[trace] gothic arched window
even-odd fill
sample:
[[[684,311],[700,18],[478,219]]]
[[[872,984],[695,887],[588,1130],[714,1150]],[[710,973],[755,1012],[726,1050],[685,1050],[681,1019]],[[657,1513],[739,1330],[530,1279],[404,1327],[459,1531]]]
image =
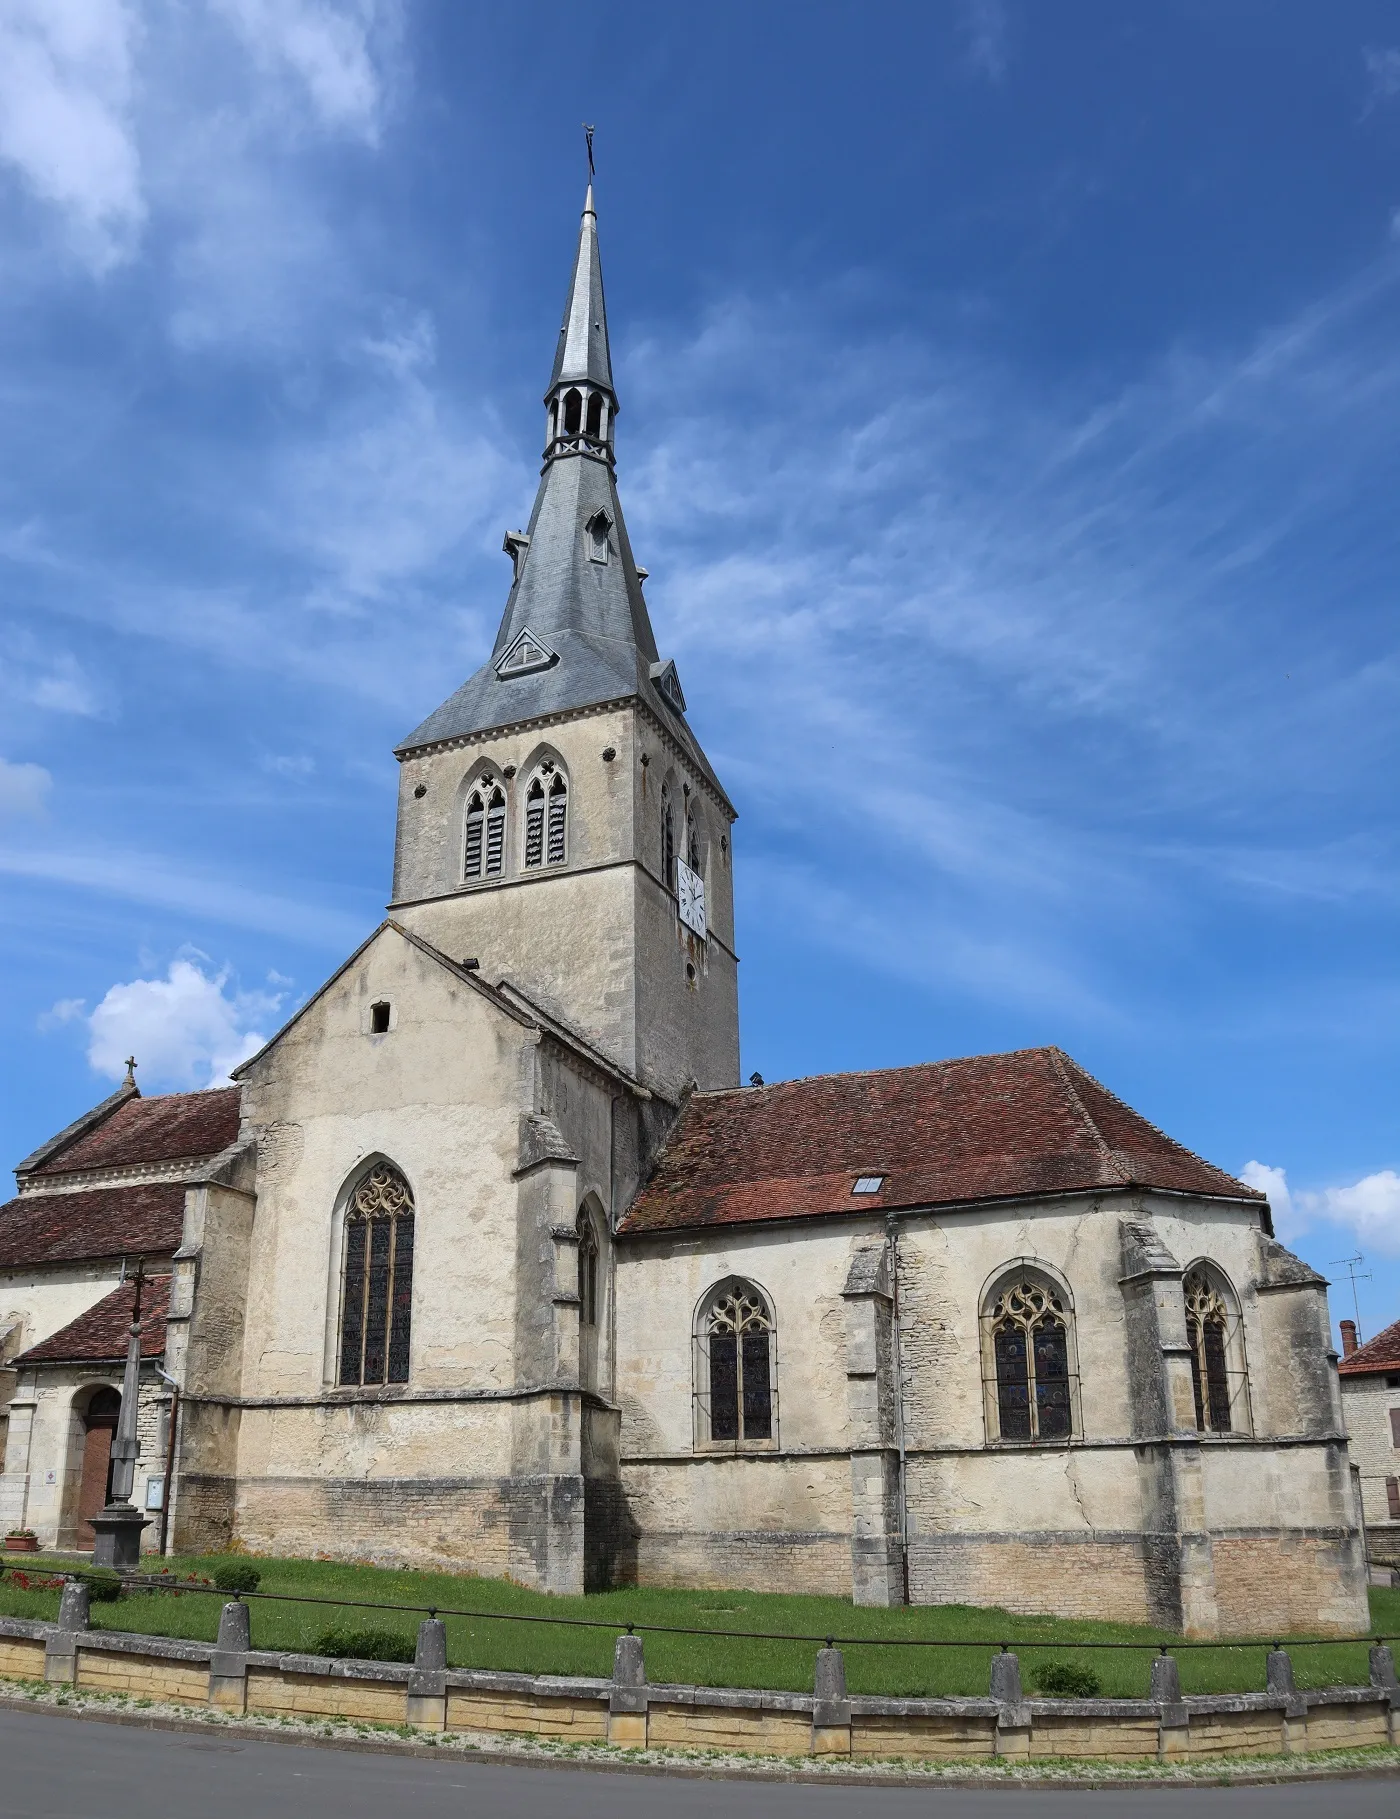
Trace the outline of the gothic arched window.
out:
[[[688,810],[686,817],[686,861],[691,870],[698,874],[700,870],[700,848],[698,832],[693,811]]]
[[[356,1186],[345,1211],[338,1383],[343,1386],[403,1383],[408,1381],[414,1244],[414,1205],[411,1190],[401,1173],[386,1161],[375,1164]]]
[[[564,396],[564,431],[567,436],[577,435],[580,427],[582,407],[582,398],[578,390],[570,389]]]
[[[673,812],[667,786],[662,786],[662,835],[661,850],[662,876],[667,888],[675,888],[675,832]]]
[[[599,1266],[599,1247],[592,1220],[586,1209],[579,1213],[576,1227],[578,1238],[578,1282],[581,1322],[585,1328],[597,1327],[599,1315],[598,1272]]]
[[[695,1389],[698,1439],[702,1444],[735,1445],[772,1442],[776,1437],[776,1333],[771,1308],[761,1290],[742,1279],[730,1279],[714,1288],[701,1304],[696,1330]]]
[[[601,418],[603,402],[602,395],[596,392],[589,397],[586,419],[586,430],[589,437],[598,438],[601,432]]]
[[[983,1367],[989,1431],[993,1438],[1016,1441],[1064,1440],[1073,1437],[1078,1391],[1072,1328],[1072,1310],[1068,1293],[1045,1272],[1030,1265],[1018,1265],[997,1279],[983,1308]]]
[[[1248,1427],[1247,1384],[1241,1323],[1233,1291],[1218,1270],[1203,1261],[1188,1267],[1183,1279],[1187,1335],[1190,1353],[1197,1431],[1223,1434]]]
[[[566,777],[553,761],[544,760],[526,788],[525,805],[525,839],[524,864],[528,868],[565,863],[567,855],[568,786]]]
[[[468,796],[465,823],[463,876],[468,880],[488,876],[499,876],[503,872],[506,801],[503,789],[487,780]]]

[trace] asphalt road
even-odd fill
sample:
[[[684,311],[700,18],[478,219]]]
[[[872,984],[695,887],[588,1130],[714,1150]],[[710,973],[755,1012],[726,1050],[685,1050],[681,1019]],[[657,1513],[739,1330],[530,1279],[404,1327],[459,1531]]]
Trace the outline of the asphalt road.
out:
[[[53,1713],[0,1711],[0,1814],[5,1819],[278,1819],[534,1819],[652,1819],[663,1808],[667,1819],[851,1819],[853,1812],[885,1819],[960,1819],[1081,1819],[1087,1801],[1093,1815],[1151,1819],[1302,1819],[1325,1808],[1329,1819],[1368,1819],[1400,1812],[1400,1782],[1393,1778],[1236,1789],[1149,1788],[1095,1792],[931,1787],[912,1789],[678,1778],[389,1755],[130,1727]]]

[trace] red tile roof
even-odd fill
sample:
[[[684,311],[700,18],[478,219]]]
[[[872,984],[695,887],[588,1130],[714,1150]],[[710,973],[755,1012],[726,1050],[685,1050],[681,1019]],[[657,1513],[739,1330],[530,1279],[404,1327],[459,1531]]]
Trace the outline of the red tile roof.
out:
[[[114,1362],[126,1359],[134,1307],[135,1283],[128,1280],[64,1328],[12,1360],[12,1368],[35,1363],[79,1362]],[[169,1277],[156,1277],[144,1283],[141,1328],[141,1352],[143,1357],[162,1357],[164,1352],[170,1283]]]
[[[70,1193],[24,1195],[0,1206],[0,1268],[130,1255],[174,1252],[181,1242],[186,1189],[181,1183],[156,1183]]]
[[[1400,1321],[1396,1321],[1350,1355],[1339,1361],[1338,1369],[1341,1374],[1364,1374],[1369,1372],[1400,1371]]]
[[[130,1098],[91,1129],[51,1154],[33,1172],[39,1175],[218,1155],[238,1137],[241,1090],[234,1087],[192,1093]]]
[[[1188,1152],[1116,1098],[1057,1048],[1044,1048],[874,1072],[817,1077],[765,1087],[693,1094],[642,1192],[620,1224],[623,1233],[747,1223],[831,1213],[852,1214],[1137,1185],[1262,1202],[1266,1197]],[[863,1174],[884,1176],[880,1193],[853,1197],[853,1180]]]

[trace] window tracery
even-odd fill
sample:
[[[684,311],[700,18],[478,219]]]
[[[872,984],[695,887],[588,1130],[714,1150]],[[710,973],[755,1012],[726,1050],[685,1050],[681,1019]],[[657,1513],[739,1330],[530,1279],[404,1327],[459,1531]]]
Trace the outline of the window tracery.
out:
[[[1195,1264],[1185,1272],[1183,1287],[1197,1431],[1223,1434],[1238,1430],[1247,1412],[1247,1379],[1244,1366],[1242,1330],[1232,1296],[1207,1265]]]
[[[1065,1440],[1074,1436],[1077,1386],[1068,1295],[1041,1272],[1024,1267],[1001,1279],[984,1312],[984,1375],[987,1381],[989,1428],[1001,1440],[1038,1441]]]
[[[699,1436],[702,1442],[739,1445],[775,1439],[775,1325],[765,1297],[750,1282],[732,1281],[722,1285],[707,1302],[697,1328],[697,1408]]]
[[[578,1277],[581,1321],[584,1327],[591,1328],[598,1326],[599,1310],[598,1279],[599,1247],[592,1221],[586,1209],[580,1212],[577,1222],[578,1244]]]
[[[371,1168],[358,1184],[346,1208],[343,1247],[341,1327],[338,1381],[341,1386],[407,1383],[409,1374],[414,1236],[414,1204],[411,1189],[399,1170],[383,1161]]]

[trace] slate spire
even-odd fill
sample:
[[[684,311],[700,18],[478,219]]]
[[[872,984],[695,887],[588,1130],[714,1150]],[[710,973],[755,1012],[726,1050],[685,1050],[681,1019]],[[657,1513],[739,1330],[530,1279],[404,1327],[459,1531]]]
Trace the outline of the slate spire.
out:
[[[547,427],[544,467],[528,529],[506,534],[504,546],[514,565],[513,580],[490,660],[398,748],[399,756],[450,739],[629,698],[642,698],[723,794],[684,717],[685,705],[673,664],[661,662],[614,482],[613,429],[618,407],[613,386],[593,190],[589,184],[546,403]]]

